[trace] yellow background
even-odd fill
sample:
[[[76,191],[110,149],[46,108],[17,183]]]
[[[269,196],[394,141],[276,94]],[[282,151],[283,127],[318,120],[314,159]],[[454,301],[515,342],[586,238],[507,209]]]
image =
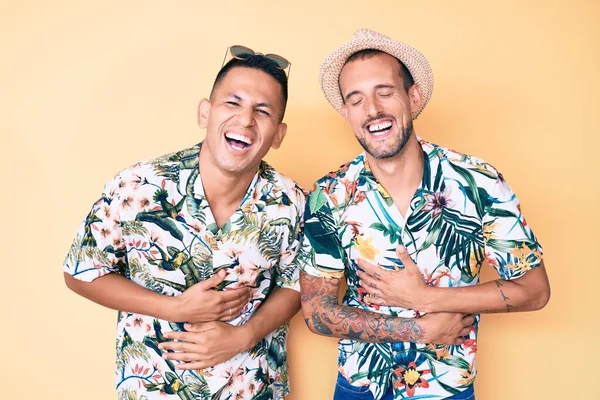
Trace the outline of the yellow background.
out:
[[[228,45],[243,44],[258,51],[280,53],[292,62],[287,137],[281,149],[268,155],[269,162],[309,189],[315,179],[353,157],[360,150],[344,121],[329,107],[318,88],[318,69],[322,59],[360,27],[368,27],[413,44],[429,58],[437,80],[432,101],[415,125],[418,133],[428,140],[482,157],[500,169],[521,199],[525,214],[544,247],[553,293],[550,305],[538,313],[484,316],[479,343],[477,399],[600,399],[598,380],[598,229],[598,180],[593,160],[598,154],[600,73],[600,2],[596,1],[324,1],[193,1],[2,1],[0,8],[0,157],[1,209],[0,245],[2,249],[0,391],[1,399],[115,399],[113,371],[116,313],[79,298],[64,286],[61,265],[77,227],[109,178],[130,164],[191,145],[203,137],[195,122],[195,104],[208,93]],[[292,393],[288,400],[331,399],[336,371],[336,341],[310,334],[299,315],[294,318],[289,343]]]

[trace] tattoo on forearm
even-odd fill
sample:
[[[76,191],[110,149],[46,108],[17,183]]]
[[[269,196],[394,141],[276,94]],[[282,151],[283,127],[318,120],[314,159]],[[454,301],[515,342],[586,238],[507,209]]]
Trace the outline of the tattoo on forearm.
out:
[[[504,285],[501,281],[497,280],[495,282],[497,287],[500,289],[500,293],[504,302],[505,302],[506,308],[506,312],[511,312],[511,309],[514,307],[508,303],[507,300],[511,299],[509,297],[505,295],[504,291],[500,288],[504,286]]]
[[[305,273],[301,273],[302,294],[301,298],[303,303],[309,305],[312,311],[310,318],[306,318],[304,322],[316,332],[323,335],[339,337],[368,342],[420,342],[425,334],[424,328],[414,320],[394,317],[388,315],[371,312],[346,306],[338,305],[338,298],[339,280],[315,277]]]
[[[311,316],[311,320],[312,324],[316,331],[323,335],[327,335],[328,336],[332,334],[332,332],[329,328],[321,319],[319,315],[316,311],[313,311],[313,312]]]

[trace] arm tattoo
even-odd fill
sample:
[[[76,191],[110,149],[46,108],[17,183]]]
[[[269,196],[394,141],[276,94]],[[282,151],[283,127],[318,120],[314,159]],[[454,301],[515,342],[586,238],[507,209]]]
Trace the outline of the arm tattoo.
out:
[[[332,332],[326,324],[322,321],[320,316],[318,312],[314,311],[313,312],[311,316],[311,321],[314,328],[318,333],[323,335],[330,336],[332,335]]]
[[[511,312],[511,309],[514,307],[508,303],[507,300],[511,299],[509,297],[505,295],[504,291],[500,288],[504,286],[504,285],[501,280],[496,280],[495,282],[497,287],[500,289],[500,293],[506,306],[506,312]]]
[[[338,296],[340,280],[317,277],[301,272],[301,284],[302,290],[301,298],[304,309],[309,310],[310,318],[304,319],[308,326],[316,333],[323,335],[344,338],[366,342],[421,342],[425,333],[424,328],[413,319],[399,318],[346,306],[339,305]]]

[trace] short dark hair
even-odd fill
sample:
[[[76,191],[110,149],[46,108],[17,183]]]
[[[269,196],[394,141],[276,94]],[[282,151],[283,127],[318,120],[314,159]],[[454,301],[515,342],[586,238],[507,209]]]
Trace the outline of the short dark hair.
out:
[[[288,80],[285,71],[278,67],[277,63],[262,55],[247,55],[247,58],[241,59],[233,58],[229,61],[221,68],[216,77],[212,87],[210,96],[212,97],[215,90],[231,69],[238,67],[254,69],[262,71],[275,79],[279,84],[281,88],[282,101],[283,111],[282,109],[281,121],[285,113],[288,97]]]
[[[387,54],[391,56],[390,54],[380,50],[374,49],[364,49],[352,54],[346,61],[344,65],[355,60],[361,60],[368,59],[377,55],[382,54]],[[396,57],[392,56],[397,60],[400,66],[400,75],[403,79],[403,87],[406,92],[414,85],[414,80],[410,72],[406,66]],[[341,92],[341,86],[340,88],[340,94]]]

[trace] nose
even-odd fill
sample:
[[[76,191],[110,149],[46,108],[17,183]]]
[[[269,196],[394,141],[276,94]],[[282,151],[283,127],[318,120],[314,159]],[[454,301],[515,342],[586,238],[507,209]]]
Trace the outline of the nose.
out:
[[[382,110],[381,104],[377,98],[378,97],[372,97],[374,98],[369,98],[365,99],[365,104],[368,117],[372,118],[377,116],[377,115],[381,114]]]
[[[249,127],[253,125],[254,125],[254,109],[251,107],[243,107],[240,111],[238,115],[238,120],[240,124],[244,127]]]

